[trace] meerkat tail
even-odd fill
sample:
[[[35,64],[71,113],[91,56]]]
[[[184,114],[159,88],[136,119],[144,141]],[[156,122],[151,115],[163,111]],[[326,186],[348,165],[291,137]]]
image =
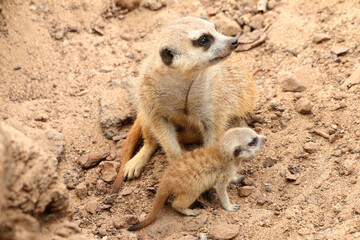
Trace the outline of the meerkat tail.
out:
[[[152,210],[146,218],[146,219],[139,223],[128,228],[128,231],[136,231],[141,229],[147,226],[154,221],[156,217],[165,203],[169,195],[169,194],[165,186],[161,187],[163,186],[160,185]]]
[[[111,191],[112,194],[118,192],[124,180],[124,175],[123,173],[125,165],[131,158],[132,157],[135,150],[142,135],[142,132],[139,118],[137,118],[131,128],[128,135],[125,140],[124,143],[121,156],[121,167],[119,171],[116,179],[114,183],[113,184]]]

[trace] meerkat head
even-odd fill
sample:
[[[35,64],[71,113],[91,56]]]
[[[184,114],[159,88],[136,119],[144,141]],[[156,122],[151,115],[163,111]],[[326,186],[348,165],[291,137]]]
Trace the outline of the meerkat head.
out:
[[[202,19],[193,17],[185,17],[174,21],[162,31],[157,42],[159,51],[159,59],[160,64],[164,65],[171,69],[175,69],[183,72],[200,70],[217,63],[227,58],[231,53],[237,47],[238,43],[237,38],[229,37],[217,32],[214,24]]]
[[[242,160],[251,159],[255,157],[255,153],[265,144],[266,137],[258,134],[250,128],[232,128],[225,133],[221,141],[222,146],[222,151],[228,156],[232,159],[238,160]]]

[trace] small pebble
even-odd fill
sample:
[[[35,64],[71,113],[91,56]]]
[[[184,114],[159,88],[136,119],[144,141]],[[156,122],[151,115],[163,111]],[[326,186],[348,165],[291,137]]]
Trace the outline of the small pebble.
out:
[[[312,112],[312,108],[313,106],[311,101],[305,98],[303,98],[299,99],[296,103],[296,105],[295,107],[296,111],[302,114],[310,114]]]

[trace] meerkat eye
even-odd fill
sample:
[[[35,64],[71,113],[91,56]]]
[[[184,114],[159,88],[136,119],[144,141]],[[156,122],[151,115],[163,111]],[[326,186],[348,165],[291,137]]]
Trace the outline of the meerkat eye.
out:
[[[234,151],[233,153],[234,157],[238,157],[241,153],[242,151],[241,147],[237,147]]]
[[[254,137],[250,143],[248,145],[252,147],[256,145],[257,144],[258,138],[256,137]]]
[[[207,37],[209,36],[203,35],[205,36],[201,36],[198,41],[199,41],[199,44],[203,46],[207,45],[210,41],[211,40]]]
[[[200,47],[201,47],[205,50],[209,49],[211,45],[215,40],[215,39],[212,35],[208,34],[203,34],[198,39],[192,40],[193,46]]]

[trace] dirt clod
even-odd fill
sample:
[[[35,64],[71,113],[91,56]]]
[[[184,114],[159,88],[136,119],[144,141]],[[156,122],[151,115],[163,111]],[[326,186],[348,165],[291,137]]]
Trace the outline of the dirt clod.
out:
[[[221,222],[214,224],[210,229],[210,233],[209,231],[210,237],[210,238],[218,240],[224,240],[231,239],[235,237],[239,234],[239,226],[235,224],[229,224]]]
[[[104,153],[91,153],[80,157],[78,160],[79,165],[84,169],[87,169],[92,167],[96,165],[101,161],[107,158],[110,154],[110,152],[106,152]]]

